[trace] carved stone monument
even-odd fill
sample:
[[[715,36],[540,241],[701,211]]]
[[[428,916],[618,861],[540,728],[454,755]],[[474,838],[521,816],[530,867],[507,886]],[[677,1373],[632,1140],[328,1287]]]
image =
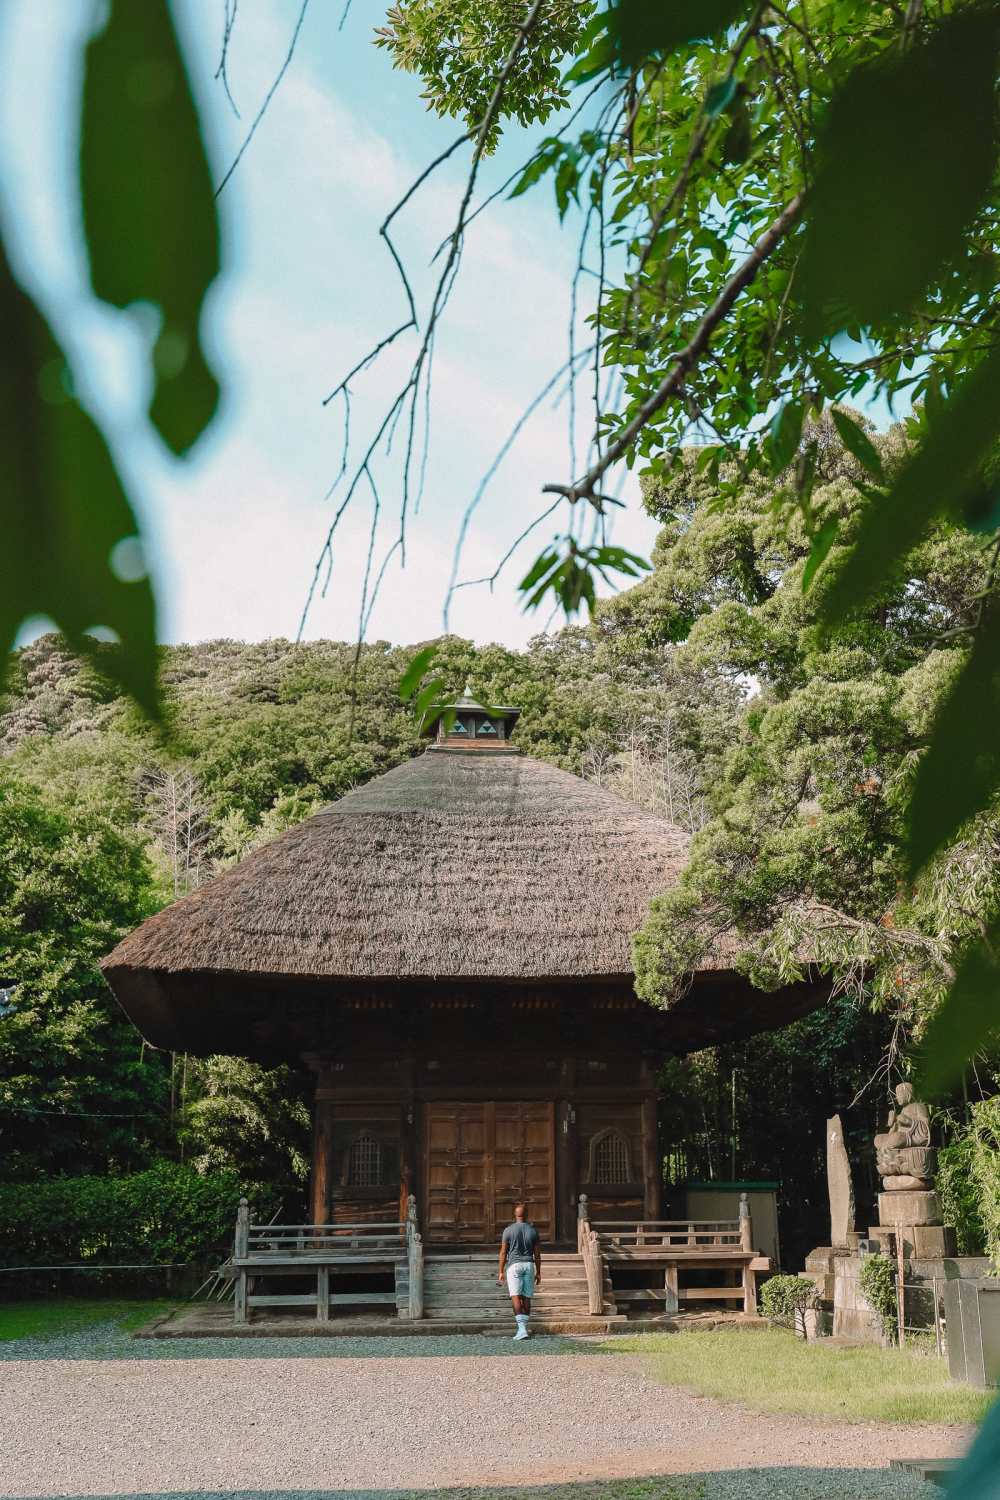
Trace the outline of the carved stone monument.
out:
[[[895,1089],[896,1107],[890,1110],[886,1130],[875,1136],[876,1165],[884,1187],[877,1199],[881,1234],[872,1233],[881,1239],[886,1231],[895,1230],[902,1236],[906,1253],[920,1257],[954,1254],[952,1229],[941,1225],[939,1201],[933,1187],[937,1152],[931,1141],[931,1123],[928,1105],[914,1099],[912,1085],[902,1082]]]
[[[847,1248],[851,1244],[850,1237],[855,1232],[855,1199],[850,1164],[845,1144],[842,1124],[839,1114],[827,1120],[826,1140],[827,1144],[827,1168],[831,1223],[830,1245],[835,1249]]]

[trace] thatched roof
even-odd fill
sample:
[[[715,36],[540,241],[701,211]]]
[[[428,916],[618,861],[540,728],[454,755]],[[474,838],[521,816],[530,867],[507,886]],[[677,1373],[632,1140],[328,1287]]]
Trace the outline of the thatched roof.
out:
[[[687,837],[677,826],[573,775],[525,756],[429,752],[377,778],[278,838],[211,882],[149,919],[114,950],[102,965],[110,981],[127,974],[229,973],[329,979],[484,978],[574,978],[630,974],[632,934],[643,924],[650,899],[675,882],[686,857]]]

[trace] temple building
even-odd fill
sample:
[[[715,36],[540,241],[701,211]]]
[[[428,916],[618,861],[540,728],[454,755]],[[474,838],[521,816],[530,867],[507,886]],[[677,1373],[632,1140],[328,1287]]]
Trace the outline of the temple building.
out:
[[[657,1133],[657,1073],[665,1057],[785,1024],[821,1003],[825,989],[805,982],[767,995],[730,970],[721,954],[694,975],[684,996],[664,1012],[636,999],[630,946],[652,899],[675,883],[686,859],[687,834],[672,823],[574,775],[522,754],[514,741],[518,709],[479,705],[468,692],[430,717],[428,750],[347,795],[145,922],[103,961],[104,976],[148,1043],[193,1054],[232,1053],[268,1063],[305,1060],[316,1079],[310,1222],[373,1222],[404,1217],[408,1194],[416,1199],[425,1242],[440,1246],[493,1244],[520,1197],[547,1245],[574,1243],[578,1195],[586,1193],[593,1220],[647,1220],[659,1217],[662,1179]]]

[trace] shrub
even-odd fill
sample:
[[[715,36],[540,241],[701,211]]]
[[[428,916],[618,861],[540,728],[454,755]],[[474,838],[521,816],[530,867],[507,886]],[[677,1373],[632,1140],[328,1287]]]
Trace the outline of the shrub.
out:
[[[205,1260],[231,1243],[241,1187],[236,1173],[221,1171],[204,1175],[175,1163],[161,1162],[147,1171],[127,1176],[60,1177],[33,1183],[0,1184],[0,1266],[80,1264],[190,1264]],[[268,1205],[255,1201],[254,1210],[268,1209]]]
[[[986,1230],[981,1209],[980,1192],[974,1171],[974,1157],[975,1147],[972,1135],[968,1132],[956,1137],[940,1150],[935,1185],[939,1197],[943,1223],[955,1226],[958,1254],[963,1255],[982,1255],[986,1253]]]
[[[890,1259],[877,1253],[862,1258],[859,1275],[859,1285],[863,1296],[880,1320],[883,1331],[887,1338],[894,1340],[898,1337],[897,1292],[896,1287],[896,1268]]]
[[[806,1338],[805,1313],[816,1305],[817,1297],[817,1288],[814,1282],[808,1278],[794,1275],[776,1275],[769,1278],[762,1286],[760,1300],[762,1311],[772,1322],[791,1327]]]
[[[972,1145],[972,1171],[980,1217],[984,1231],[985,1247],[996,1268],[1000,1269],[1000,1094],[976,1103],[972,1108],[970,1126]]]
[[[959,1254],[987,1254],[1000,1270],[1000,1095],[978,1101],[972,1106],[967,1123],[959,1128],[951,1141],[940,1151],[935,1185],[939,1194],[944,1222],[955,1225]]]

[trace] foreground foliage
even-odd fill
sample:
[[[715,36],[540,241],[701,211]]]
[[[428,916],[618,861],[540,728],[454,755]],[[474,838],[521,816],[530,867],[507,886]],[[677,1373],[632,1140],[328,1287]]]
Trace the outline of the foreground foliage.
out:
[[[144,1172],[125,1176],[62,1177],[30,1183],[0,1183],[0,1266],[48,1266],[69,1264],[122,1265],[130,1264],[200,1264],[212,1251],[230,1245],[242,1186],[234,1172],[201,1173],[175,1163],[164,1162]],[[274,1199],[254,1205],[268,1215]]]
[[[765,1281],[761,1290],[760,1305],[762,1314],[771,1321],[784,1325],[803,1338],[807,1337],[805,1313],[816,1305],[818,1293],[815,1283],[808,1278],[795,1275],[773,1275]]]
[[[946,1360],[869,1346],[854,1348],[826,1348],[823,1343],[805,1343],[788,1332],[745,1330],[722,1333],[647,1334],[614,1338],[600,1347],[608,1352],[647,1355],[651,1375],[666,1384],[685,1386],[702,1394],[743,1403],[763,1412],[783,1412],[855,1422],[871,1421],[963,1423],[979,1421],[992,1403],[989,1395],[950,1382]]]

